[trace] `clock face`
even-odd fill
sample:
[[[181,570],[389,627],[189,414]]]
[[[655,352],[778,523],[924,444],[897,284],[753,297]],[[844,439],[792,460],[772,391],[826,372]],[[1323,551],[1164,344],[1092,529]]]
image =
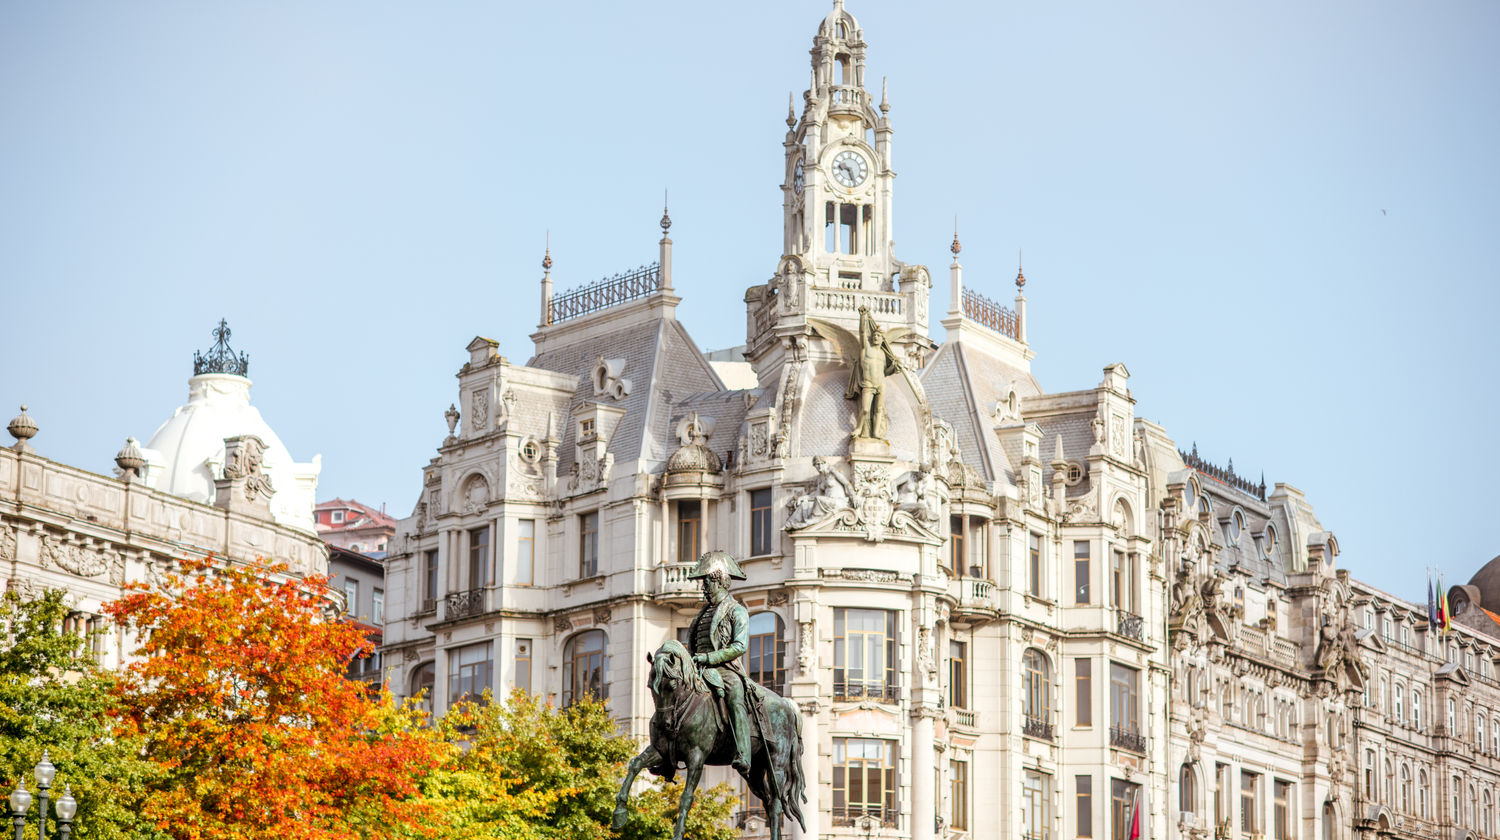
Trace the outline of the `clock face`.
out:
[[[863,183],[866,178],[868,170],[867,164],[863,156],[853,150],[846,150],[837,154],[832,161],[832,174],[836,181],[846,187],[855,187]]]
[[[803,191],[804,183],[804,166],[802,161],[798,159],[794,170],[793,185],[795,192],[799,194]]]

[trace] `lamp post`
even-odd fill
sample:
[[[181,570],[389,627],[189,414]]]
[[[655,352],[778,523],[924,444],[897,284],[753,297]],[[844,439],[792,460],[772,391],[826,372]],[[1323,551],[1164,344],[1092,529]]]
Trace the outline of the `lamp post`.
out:
[[[49,792],[57,770],[49,759],[48,753],[45,749],[43,756],[33,771],[38,790],[37,799],[39,807],[38,822],[38,840],[47,840],[46,823]],[[14,829],[14,840],[24,840],[26,817],[33,799],[32,794],[26,790],[24,778],[9,796],[9,805],[11,810]],[[59,840],[66,840],[70,837],[73,819],[76,815],[77,803],[67,785],[63,796],[56,803],[55,808],[59,830]]]

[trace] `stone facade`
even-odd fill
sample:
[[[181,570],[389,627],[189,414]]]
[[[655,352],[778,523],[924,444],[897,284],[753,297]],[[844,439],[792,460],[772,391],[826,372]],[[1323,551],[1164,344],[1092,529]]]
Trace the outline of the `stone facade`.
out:
[[[586,692],[604,696],[626,732],[643,739],[652,713],[645,655],[686,630],[700,597],[688,571],[703,549],[724,548],[740,559],[748,579],[734,589],[753,614],[748,669],[803,709],[808,827],[796,837],[1119,838],[1138,807],[1144,837],[1345,838],[1386,825],[1357,786],[1356,754],[1371,737],[1365,693],[1384,653],[1356,621],[1373,596],[1334,566],[1338,543],[1295,487],[1253,483],[1181,449],[1164,428],[1137,417],[1126,366],[1110,363],[1095,386],[1047,393],[1032,375],[1022,274],[1011,307],[966,288],[955,236],[942,344],[929,340],[931,273],[896,256],[890,235],[895,202],[890,102],[867,91],[863,32],[838,1],[812,41],[812,86],[786,120],[783,251],[769,280],[746,290],[745,371],[721,353],[704,354],[677,320],[667,216],[657,264],[555,295],[551,253],[546,255],[534,356],[520,365],[482,336],[469,342],[445,436],[422,475],[413,514],[399,523],[387,564],[386,671],[398,695],[425,694],[438,711],[465,693],[520,688],[565,704]],[[851,372],[864,351],[863,315],[878,325],[896,361],[880,385],[883,435],[851,438],[861,411]],[[765,832],[752,800],[741,817],[747,835]]]

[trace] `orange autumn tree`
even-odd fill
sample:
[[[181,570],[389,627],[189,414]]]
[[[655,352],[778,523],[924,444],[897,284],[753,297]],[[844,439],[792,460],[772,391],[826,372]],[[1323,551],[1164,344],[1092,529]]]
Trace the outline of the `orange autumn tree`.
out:
[[[159,589],[138,584],[106,609],[111,618],[144,641],[120,683],[115,711],[122,734],[142,739],[147,758],[159,765],[162,773],[142,802],[143,817],[180,840],[327,840],[424,832],[425,817],[414,784],[443,758],[447,748],[414,722],[412,711],[393,706],[388,694],[372,698],[360,683],[345,678],[347,662],[368,644],[357,627],[328,619],[326,578],[290,576],[285,566],[235,567],[210,558],[188,562]]]

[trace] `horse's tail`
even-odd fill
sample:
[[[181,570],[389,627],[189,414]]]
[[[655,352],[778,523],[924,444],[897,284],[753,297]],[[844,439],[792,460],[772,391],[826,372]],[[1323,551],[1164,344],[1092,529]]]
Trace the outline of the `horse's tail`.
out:
[[[787,787],[781,796],[784,812],[793,817],[805,833],[806,827],[801,804],[807,801],[805,790],[805,781],[802,774],[801,761],[803,745],[802,740],[802,717],[800,709],[790,699],[782,698],[789,711],[789,719],[791,723],[791,748],[787,757]]]

